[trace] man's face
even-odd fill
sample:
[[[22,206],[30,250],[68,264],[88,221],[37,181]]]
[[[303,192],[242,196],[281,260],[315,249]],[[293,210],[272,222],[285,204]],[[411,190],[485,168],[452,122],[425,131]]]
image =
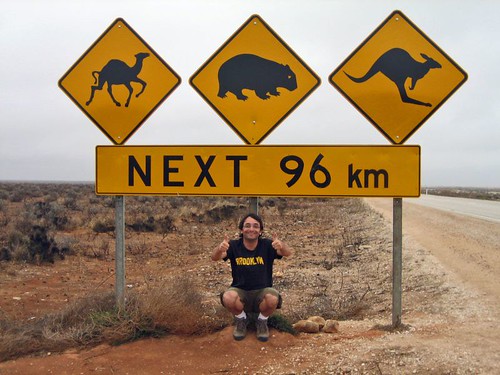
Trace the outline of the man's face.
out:
[[[258,221],[250,217],[249,217],[244,221],[243,225],[242,234],[244,239],[249,240],[254,240],[258,239],[261,233],[261,230],[260,225]]]

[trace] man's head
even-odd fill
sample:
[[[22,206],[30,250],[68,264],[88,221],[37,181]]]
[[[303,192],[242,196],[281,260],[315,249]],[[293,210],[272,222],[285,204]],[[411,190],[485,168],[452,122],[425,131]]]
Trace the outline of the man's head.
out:
[[[262,220],[261,217],[256,214],[252,213],[249,213],[242,218],[238,226],[241,232],[245,229],[251,228],[256,229],[258,229],[259,233],[259,236],[262,235],[263,229],[264,229],[264,225]],[[258,224],[259,228],[256,228]],[[242,233],[240,233],[241,237]]]

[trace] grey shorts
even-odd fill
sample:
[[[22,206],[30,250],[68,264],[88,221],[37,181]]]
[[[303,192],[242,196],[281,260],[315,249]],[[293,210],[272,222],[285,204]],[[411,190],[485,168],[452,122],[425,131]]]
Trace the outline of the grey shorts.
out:
[[[261,289],[249,291],[233,287],[231,287],[225,291],[236,291],[240,299],[244,303],[244,312],[252,312],[256,313],[260,312],[259,306],[263,299],[266,294],[271,294],[278,297],[278,304],[277,308],[280,309],[282,304],[282,297],[276,289],[268,287],[268,288]],[[221,304],[223,305],[223,294],[226,292],[222,292],[220,295]]]

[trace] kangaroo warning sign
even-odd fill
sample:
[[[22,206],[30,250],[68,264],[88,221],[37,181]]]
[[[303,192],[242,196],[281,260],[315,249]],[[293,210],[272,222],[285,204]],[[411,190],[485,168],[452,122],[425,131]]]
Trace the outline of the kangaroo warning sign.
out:
[[[463,84],[467,79],[467,74],[459,66],[400,11],[394,11],[329,77],[330,83],[337,89],[374,125],[394,144],[402,144]]]
[[[59,86],[82,111],[95,123],[114,144],[123,144],[142,124],[180,83],[181,79],[153,49],[122,19],[118,18],[111,25],[67,72],[59,81]]]
[[[280,37],[257,15],[253,15],[200,67],[190,79],[190,84],[239,136],[246,144],[258,144],[319,86],[321,80]]]

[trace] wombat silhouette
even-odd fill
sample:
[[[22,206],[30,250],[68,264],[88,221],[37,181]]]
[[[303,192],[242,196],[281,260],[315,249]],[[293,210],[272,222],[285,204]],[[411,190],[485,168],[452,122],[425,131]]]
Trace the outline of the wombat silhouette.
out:
[[[290,91],[296,90],[297,86],[296,76],[289,66],[285,65],[251,54],[240,54],[229,59],[221,65],[218,74],[219,89],[218,93],[218,97],[223,98],[227,97],[227,92],[233,93],[237,99],[245,101],[249,98],[241,91],[245,89],[253,90],[258,98],[265,100],[269,99],[270,95],[279,96],[278,87],[286,88]]]
[[[405,87],[405,83],[408,78],[411,78],[410,90],[414,89],[418,80],[423,78],[429,71],[428,70],[442,67],[438,62],[422,53],[419,55],[426,60],[424,62],[420,62],[412,58],[408,52],[400,48],[393,48],[381,55],[363,77],[357,78],[350,75],[344,71],[345,74],[353,81],[357,83],[365,82],[376,74],[380,72],[392,81],[398,88],[401,99],[404,103],[408,103],[430,107],[433,105],[408,97]]]
[[[94,78],[94,84],[91,88],[91,94],[89,99],[86,103],[87,106],[91,104],[96,90],[101,90],[106,82],[108,85],[108,93],[117,107],[122,105],[117,101],[113,95],[112,88],[113,85],[125,85],[129,92],[125,107],[129,106],[130,101],[133,90],[130,82],[136,82],[142,85],[142,89],[136,95],[137,98],[142,94],[146,87],[147,83],[138,77],[138,75],[142,69],[144,59],[149,56],[149,53],[142,52],[135,55],[136,60],[135,65],[130,67],[123,61],[115,59],[110,60],[102,69],[101,71],[93,71],[92,75]]]

